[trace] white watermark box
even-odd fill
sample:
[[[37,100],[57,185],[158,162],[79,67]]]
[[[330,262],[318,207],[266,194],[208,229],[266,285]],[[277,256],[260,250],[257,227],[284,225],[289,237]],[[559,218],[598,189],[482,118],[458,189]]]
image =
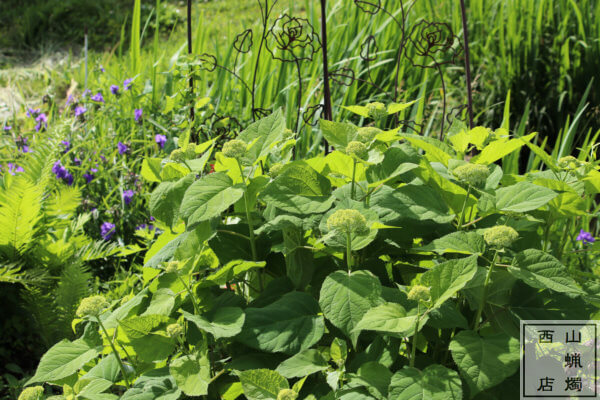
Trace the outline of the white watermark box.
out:
[[[598,383],[598,337],[600,320],[522,320],[520,328],[521,351],[520,386],[521,399],[531,400],[556,398],[571,399],[581,399],[600,398]]]

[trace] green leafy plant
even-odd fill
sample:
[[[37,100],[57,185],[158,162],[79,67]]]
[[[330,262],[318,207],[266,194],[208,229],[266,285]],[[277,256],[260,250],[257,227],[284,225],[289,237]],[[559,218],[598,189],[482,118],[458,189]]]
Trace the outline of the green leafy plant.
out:
[[[151,210],[163,232],[147,252],[141,272],[142,280],[124,297],[111,293],[83,301],[73,326],[82,337],[57,343],[42,358],[30,385],[45,383],[63,388],[63,394],[53,398],[178,398],[183,395],[228,399],[308,399],[495,398],[508,389],[500,383],[519,379],[519,319],[590,318],[598,312],[598,284],[591,266],[596,245],[586,244],[588,252],[578,250],[574,239],[558,241],[548,221],[579,227],[587,217],[600,187],[600,174],[595,163],[565,159],[557,162],[530,142],[534,135],[513,138],[504,130],[455,128],[443,141],[394,131],[374,131],[365,142],[361,129],[349,123],[322,121],[323,135],[336,149],[325,156],[292,160],[293,135],[286,130],[282,112],[276,112],[250,125],[219,151],[214,139],[190,148],[183,140],[167,159],[145,159],[141,175],[159,183],[150,198]],[[542,157],[549,168],[520,175],[503,173],[500,160],[528,145]],[[358,151],[348,151],[349,143],[363,143]],[[479,153],[466,162],[463,157],[474,148]]]

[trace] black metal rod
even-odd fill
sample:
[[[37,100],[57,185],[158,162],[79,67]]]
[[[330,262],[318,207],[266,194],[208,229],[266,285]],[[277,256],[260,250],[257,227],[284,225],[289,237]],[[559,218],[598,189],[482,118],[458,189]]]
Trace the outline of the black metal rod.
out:
[[[324,119],[332,121],[332,112],[331,97],[328,66],[327,47],[327,27],[326,18],[327,20],[326,11],[326,0],[321,0],[321,30],[322,42],[323,64],[324,93]],[[329,146],[327,140],[324,139],[325,154],[328,154],[329,150]]]
[[[465,62],[466,80],[468,99],[469,126],[469,127],[473,129],[473,108],[472,95],[471,80],[470,59],[469,44],[467,22],[466,12],[464,0],[460,0],[462,19],[462,23],[464,39]]]
[[[192,0],[187,0],[187,28],[188,50],[188,54],[192,55],[192,20],[191,22],[192,14]],[[192,98],[190,106],[190,114],[191,126],[195,118],[194,104],[195,102],[193,97],[194,91],[194,87],[193,70],[191,70],[189,80],[190,93]],[[192,125],[190,138],[192,142],[198,142],[196,136]]]

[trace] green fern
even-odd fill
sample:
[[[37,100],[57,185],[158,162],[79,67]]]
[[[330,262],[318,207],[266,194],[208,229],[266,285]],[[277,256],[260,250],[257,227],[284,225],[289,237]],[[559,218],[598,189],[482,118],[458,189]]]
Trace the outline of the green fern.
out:
[[[13,180],[11,184],[7,189],[8,195],[3,196],[3,200],[0,204],[0,252],[10,259],[14,261],[18,255],[23,253],[30,247],[38,229],[37,223],[42,218],[41,211],[42,205],[43,191],[39,186],[33,183],[26,178],[20,176]]]
[[[55,298],[56,308],[59,312],[58,318],[61,320],[61,328],[65,330],[67,334],[70,332],[70,324],[74,317],[77,306],[82,298],[89,294],[90,289],[89,285],[92,275],[86,267],[81,264],[70,264],[65,267],[60,278],[58,285],[55,291]]]

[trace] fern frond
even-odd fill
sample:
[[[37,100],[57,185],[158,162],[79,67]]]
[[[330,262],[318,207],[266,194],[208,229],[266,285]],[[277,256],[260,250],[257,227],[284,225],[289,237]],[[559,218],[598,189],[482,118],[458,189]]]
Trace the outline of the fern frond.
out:
[[[61,188],[51,195],[45,205],[46,206],[45,211],[49,216],[65,218],[73,214],[81,203],[81,193],[79,189],[75,187],[61,186]]]
[[[0,207],[0,251],[12,260],[16,259],[18,255],[26,251],[31,245],[37,229],[37,223],[41,217],[41,207],[43,192],[39,186],[34,184],[25,177],[19,176],[12,183],[8,190],[9,191]]]
[[[53,293],[50,287],[34,286],[24,288],[21,292],[21,296],[23,306],[30,314],[37,326],[37,331],[47,347],[53,344],[61,338],[60,329],[60,322],[56,317],[56,312],[53,300]]]
[[[88,261],[95,260],[108,257],[115,254],[119,252],[119,246],[114,243],[102,241],[93,241],[82,247],[76,252],[75,257],[83,261]]]
[[[61,320],[61,327],[68,336],[71,322],[75,316],[75,312],[80,301],[84,297],[88,295],[89,291],[89,282],[92,277],[92,275],[87,268],[81,264],[69,264],[64,269],[61,275],[55,294],[56,303],[59,314],[57,317]]]
[[[4,282],[5,283],[11,283],[15,284],[18,283],[22,283],[25,276],[20,267],[15,263],[0,265],[0,283]]]

